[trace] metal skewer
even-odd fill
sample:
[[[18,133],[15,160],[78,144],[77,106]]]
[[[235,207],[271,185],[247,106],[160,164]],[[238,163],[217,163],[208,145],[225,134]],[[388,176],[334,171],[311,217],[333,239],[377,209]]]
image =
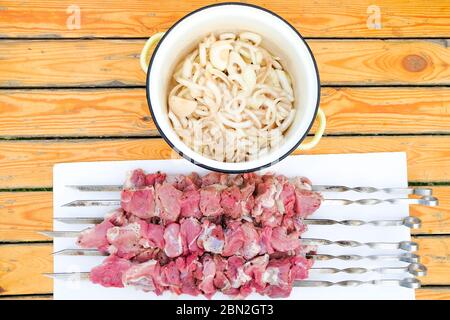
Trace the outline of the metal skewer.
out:
[[[366,246],[373,249],[399,249],[410,252],[417,251],[419,247],[417,243],[411,241],[391,242],[370,242],[364,243],[356,241],[350,240],[343,240],[333,241],[325,239],[312,239],[302,238],[301,241],[302,245],[310,245],[314,246],[329,245],[336,245],[344,247],[353,247]]]
[[[410,263],[417,263],[420,261],[420,257],[416,254],[412,253],[394,254],[390,255],[386,254],[364,256],[351,254],[341,255],[319,254],[313,253],[315,254],[307,253],[306,258],[312,259],[316,261],[325,261],[332,260],[336,259],[346,261],[356,261],[365,259],[377,261],[381,260],[386,261],[400,261]]]
[[[429,196],[425,196],[420,198],[404,198],[382,199],[361,199],[357,200],[341,199],[324,199],[322,203],[325,205],[352,205],[350,204],[365,205],[390,204],[394,205],[403,204],[413,205],[413,204],[429,206],[438,206],[438,199],[434,197]],[[64,207],[77,207],[100,206],[121,206],[121,201],[117,199],[92,199],[90,200],[77,200],[61,205]]]
[[[299,281],[295,281],[294,286],[297,287],[328,287],[332,286],[351,287],[355,287],[368,284],[369,285],[381,285],[396,286],[396,285],[407,288],[416,289],[420,288],[421,284],[419,280],[415,278],[405,278],[400,280],[396,279],[387,279],[366,281],[362,281],[350,280],[337,282],[325,281],[303,280]]]
[[[304,219],[303,222],[307,225],[334,225],[338,224],[348,226],[358,226],[365,225],[380,226],[384,227],[389,226],[404,226],[409,228],[416,229],[420,228],[421,224],[421,219],[414,217],[406,217],[400,220],[382,220],[368,221],[368,222],[360,220],[345,220],[339,221],[328,219]],[[100,217],[64,217],[58,218],[58,217],[53,220],[68,224],[97,224],[101,223],[105,219]]]
[[[294,287],[328,287],[333,286],[350,287],[354,287],[363,285],[367,284],[372,285],[388,285],[390,286],[397,285],[408,288],[416,289],[420,288],[421,284],[419,280],[415,278],[405,278],[400,280],[396,279],[387,279],[364,281],[351,280],[336,282],[326,281],[304,280],[298,280],[294,282]],[[90,276],[90,272],[74,272],[70,273],[44,273],[43,275],[54,279],[61,280],[89,280]]]
[[[400,261],[412,264],[413,263],[420,263],[420,257],[413,253],[406,253],[394,255],[371,255],[367,256],[355,255],[331,255],[327,254],[307,253],[306,258],[315,260],[316,261],[326,261],[335,259],[347,261],[356,261],[366,259],[376,261]],[[65,249],[54,252],[53,255],[78,256],[108,256],[108,253],[98,251],[97,249]]]
[[[313,191],[324,192],[345,192],[352,191],[360,193],[370,193],[381,192],[391,194],[415,195],[422,196],[428,196],[432,195],[432,188],[386,188],[364,187],[353,187],[334,185],[336,186],[328,185],[313,185],[312,188]],[[123,185],[67,185],[66,187],[72,188],[77,190],[85,192],[115,192],[123,190]]]
[[[300,238],[302,245],[312,246],[331,245],[335,244],[344,247],[352,247],[367,246],[373,249],[399,249],[412,252],[418,250],[418,243],[410,241],[394,242],[372,242],[364,243],[351,240],[341,240],[335,241],[324,239],[316,239]],[[52,238],[57,237],[78,237],[82,231],[37,231],[41,234]]]

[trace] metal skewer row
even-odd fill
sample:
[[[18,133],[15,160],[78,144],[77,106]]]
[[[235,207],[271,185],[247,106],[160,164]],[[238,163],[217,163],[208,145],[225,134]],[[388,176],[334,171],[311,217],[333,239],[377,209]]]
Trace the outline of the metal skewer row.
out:
[[[340,221],[328,219],[304,219],[303,223],[307,225],[334,225],[357,226],[368,225],[385,227],[390,226],[404,226],[413,229],[417,229],[421,227],[421,220],[416,217],[412,217],[408,216],[400,220],[377,220],[373,221],[351,220],[342,220]],[[68,224],[99,224],[105,219],[101,217],[58,217],[53,220],[60,222]]]
[[[412,289],[417,289],[421,287],[421,283],[418,279],[411,277],[400,279],[384,279],[364,281],[354,280],[348,280],[336,282],[317,280],[298,280],[294,282],[294,287],[328,287],[332,286],[349,287],[355,287],[363,285],[378,285],[399,286]],[[90,272],[72,272],[70,273],[44,273],[43,275],[54,279],[61,280],[90,280]],[[357,272],[347,272],[350,273],[359,273]],[[341,271],[345,272],[343,268]],[[313,268],[309,270],[313,270]],[[333,273],[335,273],[333,269]]]
[[[432,196],[432,188],[386,188],[364,187],[352,187],[336,185],[335,186],[329,185],[312,185],[312,191],[323,192],[347,192],[351,191],[361,193],[372,193],[379,192],[391,194],[415,195],[422,196]],[[67,185],[67,187],[75,189],[79,191],[88,192],[119,192],[123,190],[124,186],[122,185]]]
[[[438,205],[438,199],[434,197],[430,196],[424,196],[420,198],[403,198],[381,199],[360,199],[356,200],[342,199],[324,199],[322,203],[325,205],[349,205],[353,204],[362,205],[370,205],[385,204],[398,205],[402,204],[413,205],[436,206]],[[88,199],[84,200],[75,200],[71,202],[64,204],[63,207],[79,207],[102,206],[120,206],[121,202],[119,199]]]
[[[403,198],[381,199],[361,199],[357,200],[341,199],[324,199],[323,204],[326,205],[348,205],[352,204],[365,205],[388,204],[413,204],[429,206],[438,206],[438,199],[432,196],[432,189],[428,188],[386,188],[364,187],[353,187],[334,185],[336,186],[320,185],[313,185],[311,190],[319,192],[347,192],[351,191],[361,193],[371,193],[380,192],[388,194],[415,195],[420,196],[419,198]],[[66,207],[107,206],[119,206],[121,202],[120,199],[88,199],[84,200],[75,200],[62,206]],[[84,192],[118,192],[123,190],[123,185],[67,185],[66,187],[78,190]]]
[[[419,256],[410,252],[415,251],[419,249],[417,243],[409,241],[395,242],[373,242],[363,243],[351,240],[345,240],[333,241],[325,239],[311,239],[301,238],[302,245],[318,246],[323,245],[337,245],[345,247],[352,247],[367,246],[373,249],[399,249],[409,252],[398,255],[372,255],[368,256],[352,255],[307,254],[307,257],[319,261],[336,259],[352,261],[365,259],[376,260],[397,260],[410,263],[404,267],[363,268],[355,267],[341,269],[335,268],[310,268],[312,272],[323,274],[345,273],[352,274],[358,274],[372,272],[387,274],[407,272],[415,276],[422,276],[426,274],[427,270],[425,266],[419,263]],[[358,204],[363,205],[374,205],[383,203],[392,204],[417,204],[431,206],[438,206],[438,199],[432,196],[432,189],[424,188],[385,188],[363,187],[329,186],[317,185],[312,187],[313,191],[324,192],[345,192],[352,191],[362,193],[372,193],[379,192],[408,195],[418,195],[422,198],[367,199],[354,200],[342,199],[325,199],[323,204],[340,205]],[[420,287],[420,281],[415,278],[406,278],[402,279],[388,279],[365,281],[350,280],[337,282],[308,280],[296,281],[293,286],[300,287],[327,287],[331,286],[352,287],[368,284],[373,285],[399,285],[403,287],[416,289]],[[407,217],[401,220],[379,220],[375,221],[349,220],[338,221],[329,219],[304,219],[305,224],[312,225],[332,225],[337,224],[351,226],[371,225],[376,226],[405,226],[411,228],[419,228],[421,223],[420,219],[413,217]],[[110,200],[78,200],[62,205],[69,207],[94,206],[120,206],[121,201],[116,199]],[[114,192],[123,190],[123,185],[73,185],[68,187],[87,192]],[[93,249],[65,249],[54,253],[54,255],[97,256],[108,255]],[[77,217],[73,218],[55,218],[57,221],[70,224],[96,224],[101,222],[104,218],[90,218]],[[84,280],[89,278],[89,272],[80,272],[78,273],[53,273],[44,275],[57,279],[69,280],[75,277]],[[81,233],[77,231],[41,231],[44,235],[52,237],[76,237]]]

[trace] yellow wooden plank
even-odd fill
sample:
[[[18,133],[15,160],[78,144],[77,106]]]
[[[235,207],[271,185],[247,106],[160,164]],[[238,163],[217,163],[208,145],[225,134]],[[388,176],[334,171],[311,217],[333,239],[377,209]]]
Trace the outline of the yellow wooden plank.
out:
[[[152,136],[159,135],[149,113],[144,89],[136,89],[52,90],[4,90],[0,96],[0,137],[13,137],[116,136]],[[450,107],[450,91],[446,88],[347,88],[322,88],[321,107],[327,115],[326,134],[370,133],[450,133],[450,115],[447,111]]]
[[[15,241],[32,241],[47,240],[47,238],[37,233],[38,230],[52,230],[52,221],[53,215],[52,196],[52,192],[0,192],[0,242]]]
[[[52,40],[45,41],[3,40],[0,44],[1,59],[0,87],[16,87],[29,86],[36,87],[145,85],[145,74],[140,68],[138,60],[140,52],[144,44],[144,40],[95,40],[91,41],[73,40],[64,41]],[[447,46],[447,42],[418,40],[341,40],[310,40],[309,42],[317,60],[322,84],[327,85],[342,85],[359,84],[372,85],[413,84],[422,85],[426,84],[441,85],[450,84],[450,50]]]
[[[416,290],[416,299],[421,300],[450,300],[450,289],[447,287],[443,288],[433,288],[431,289],[427,288],[423,288]]]
[[[52,202],[52,192],[0,192],[0,241],[8,242],[37,241],[47,240],[48,238],[37,233],[36,231],[43,230],[52,230],[52,224],[53,213]],[[450,186],[438,187],[433,187],[433,194],[440,199],[440,207],[411,206],[411,215],[418,217],[422,220],[422,228],[417,230],[411,231],[415,234],[450,234]]]
[[[0,128],[0,136],[7,137],[22,136],[20,137],[73,136],[133,136],[137,135],[148,136],[156,135],[157,131],[150,115],[145,96],[145,89],[106,89],[92,90],[87,89],[83,90],[5,90],[0,97],[0,120],[2,124]]]
[[[53,296],[51,295],[18,295],[16,296],[1,297],[0,295],[0,300],[53,300]]]
[[[52,281],[40,274],[53,271],[53,264],[51,255],[52,249],[52,244],[40,244],[36,245],[24,244],[17,245],[0,245],[0,295],[36,294],[51,293],[53,289]],[[428,275],[420,280],[425,285],[450,285],[450,262],[449,257],[450,237],[427,237],[423,238],[413,239],[419,242],[420,247],[419,254],[422,258],[422,262],[428,267]],[[429,292],[421,296],[425,298],[436,297],[436,292],[432,296]],[[437,296],[443,298],[448,297],[448,292],[443,295]]]
[[[16,37],[83,37],[87,36],[110,37],[145,37],[157,31],[165,30],[185,14],[198,8],[216,2],[208,0],[179,1],[175,0],[161,1],[136,0],[130,3],[117,0],[99,1],[79,0],[75,2],[68,0],[23,1],[5,0],[2,4],[2,18],[0,22],[1,36]],[[263,6],[278,13],[293,24],[304,36],[314,37],[447,37],[450,33],[449,23],[450,9],[446,0],[417,0],[413,3],[400,0],[363,0],[359,1],[345,0],[338,1],[324,0],[319,2],[312,0],[299,1],[295,0],[275,1],[254,0],[252,3]],[[70,19],[78,7],[80,11],[80,28],[73,27]],[[380,13],[380,26],[377,21],[372,19],[378,9]]]
[[[161,138],[153,139],[84,140],[12,141],[0,141],[0,188],[35,187],[52,186],[52,168],[55,163],[65,162],[123,160],[166,159],[177,156]],[[370,137],[324,137],[316,148],[303,154],[363,153],[372,152],[391,152],[402,151],[407,153],[408,161],[408,173],[410,181],[450,181],[450,162],[448,161],[450,140],[450,136],[406,136],[392,137],[388,136]]]
[[[422,227],[417,230],[411,231],[416,234],[450,234],[450,186],[437,186],[432,188],[433,190],[433,195],[439,199],[439,206],[435,207],[417,206],[410,206],[410,215],[418,217],[422,220]]]
[[[48,244],[29,244],[25,245],[0,245],[0,295],[36,294],[51,293],[53,290],[52,280],[42,275],[42,273],[53,271],[52,245]]]
[[[424,285],[446,285],[450,284],[450,236],[437,236],[435,237],[423,237],[413,238],[413,240],[418,242],[419,246],[418,254],[420,255],[421,261],[428,269],[428,274],[424,277],[420,278]]]

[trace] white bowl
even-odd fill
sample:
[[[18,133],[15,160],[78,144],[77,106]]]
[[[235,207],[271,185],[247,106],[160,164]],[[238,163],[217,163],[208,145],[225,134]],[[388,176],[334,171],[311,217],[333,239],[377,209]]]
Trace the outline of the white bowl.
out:
[[[312,125],[319,107],[320,91],[320,81],[316,63],[310,49],[298,31],[286,21],[274,13],[263,8],[252,5],[240,3],[221,3],[204,7],[190,13],[181,19],[168,30],[161,39],[153,52],[147,72],[147,99],[153,119],[161,135],[171,147],[186,159],[200,166],[211,170],[232,173],[255,171],[276,163],[284,158],[296,149],[306,136]],[[276,56],[280,57],[284,67],[289,73],[292,79],[295,99],[296,116],[292,124],[286,133],[283,145],[254,160],[236,163],[220,162],[205,157],[191,149],[182,142],[171,126],[168,116],[167,107],[167,99],[170,80],[177,64],[189,53],[193,50],[204,37],[213,32],[223,31],[250,31],[261,35],[263,39],[261,46]]]

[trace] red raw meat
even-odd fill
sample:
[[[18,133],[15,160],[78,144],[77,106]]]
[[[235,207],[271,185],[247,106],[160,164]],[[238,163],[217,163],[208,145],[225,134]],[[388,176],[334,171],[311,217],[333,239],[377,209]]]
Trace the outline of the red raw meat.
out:
[[[94,283],[99,284],[105,287],[124,287],[123,283],[122,278],[123,273],[127,271],[132,265],[132,264],[129,260],[120,258],[114,255],[112,255],[104,260],[102,264],[98,266],[93,268],[90,272],[90,280]]]
[[[194,217],[198,219],[200,219],[202,216],[199,205],[200,203],[200,191],[196,190],[197,189],[194,189],[190,190],[184,191],[182,196],[180,205],[181,207],[180,212],[182,217]]]
[[[114,254],[118,256],[126,259],[130,259],[137,255],[140,251],[140,247],[139,243],[141,239],[147,235],[147,223],[144,221],[139,221],[124,226],[118,227],[117,226],[110,228],[107,232],[107,238],[110,245],[107,251],[111,254]]]
[[[81,232],[77,239],[77,243],[80,247],[85,248],[96,248],[102,252],[106,252],[109,246],[109,243],[106,235],[109,229],[115,226],[108,220],[104,220],[99,224],[92,228],[87,229]]]
[[[296,198],[295,209],[294,209],[298,216],[302,217],[306,217],[314,212],[321,206],[322,198],[320,194],[312,191],[299,189],[297,188],[295,191]]]
[[[175,188],[172,184],[164,183],[164,184],[156,186],[156,207],[160,217],[165,221],[169,222],[173,222],[177,220],[180,214],[181,208],[181,200],[183,192]]]
[[[197,244],[197,240],[202,231],[202,228],[200,223],[197,219],[193,218],[186,218],[181,221],[180,226],[180,232],[183,242],[186,246],[183,251],[186,253],[190,252],[191,253],[200,253],[200,250]]]
[[[270,244],[272,248],[278,251],[282,252],[286,252],[293,251],[298,248],[301,244],[299,240],[300,234],[297,232],[292,232],[289,234],[287,234],[287,229],[284,227],[277,227],[272,230],[272,235]]]
[[[207,217],[212,217],[221,215],[223,212],[220,202],[221,198],[221,193],[222,187],[217,185],[211,185],[206,187],[205,187],[200,190],[200,201],[199,206],[202,214]]]
[[[183,246],[183,241],[182,237],[180,233],[180,225],[177,223],[172,223],[167,225],[164,231],[164,236],[165,244],[164,251],[169,258],[179,257],[183,252],[183,248],[185,244]]]
[[[142,189],[124,189],[121,194],[121,205],[124,210],[140,218],[145,219],[150,218],[157,215],[155,212],[155,191],[153,187],[146,187]]]
[[[138,289],[142,290],[146,292],[153,291],[158,294],[162,292],[162,290],[158,283],[155,282],[155,274],[160,274],[160,266],[158,262],[154,260],[151,260],[144,263],[136,264],[132,265],[129,269],[124,272],[122,277],[122,281],[125,286],[132,286]]]
[[[222,227],[213,223],[209,222],[209,220],[204,220],[202,227],[202,232],[198,238],[197,242],[198,246],[208,252],[219,254],[221,254],[223,250],[224,244],[224,233]]]
[[[216,289],[214,285],[214,279],[216,272],[216,266],[213,259],[208,255],[205,255],[202,262],[203,268],[202,275],[202,279],[198,285],[198,288],[202,291],[204,295],[210,298],[216,291]]]
[[[163,249],[164,247],[164,227],[160,225],[151,223],[150,223],[148,224],[147,224],[145,232],[142,239],[139,243],[145,248],[155,247],[158,248]]]
[[[224,238],[225,242],[223,250],[222,255],[226,257],[238,254],[238,253],[244,245],[245,241],[245,235],[243,230],[241,226],[241,222],[237,221],[230,221],[227,226],[224,233]]]

